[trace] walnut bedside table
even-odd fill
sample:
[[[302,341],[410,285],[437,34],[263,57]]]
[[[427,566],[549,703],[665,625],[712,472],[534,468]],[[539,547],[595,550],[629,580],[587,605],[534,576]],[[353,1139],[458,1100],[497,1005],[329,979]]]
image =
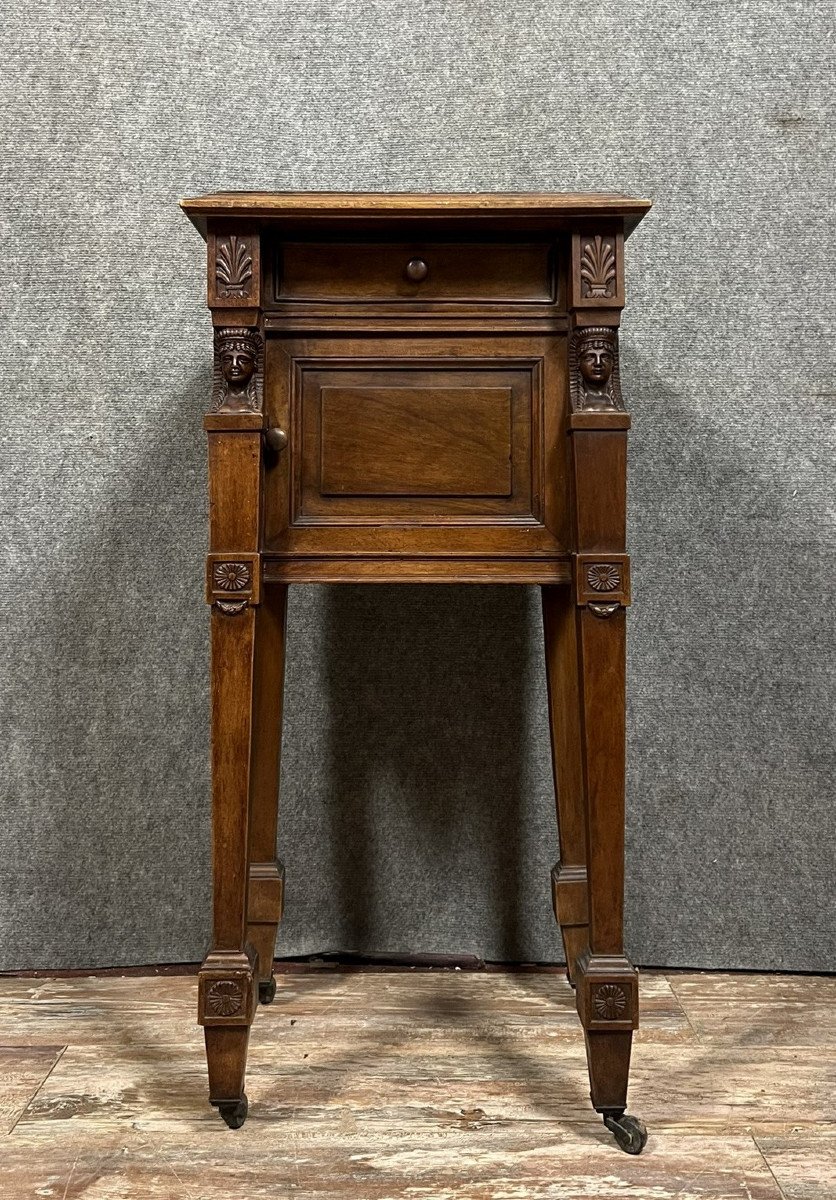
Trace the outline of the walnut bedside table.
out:
[[[208,302],[214,325],[214,388],[208,416],[210,515],[207,597],[211,611],[214,916],[212,944],[199,977],[199,1019],[205,1030],[210,1100],[233,1128],[244,1123],[247,1043],[258,1000],[268,1004],[276,991],[271,969],[283,898],[283,867],[275,858],[287,589],[291,583],[507,583],[541,585],[560,854],[552,875],[552,896],[586,1041],[592,1103],[625,1151],[639,1153],[647,1137],[641,1121],[625,1114],[631,1043],[638,1016],[637,975],[623,947],[626,609],[630,602],[630,571],[625,546],[627,416],[619,382],[618,331],[624,300],[624,242],[651,205],[647,200],[600,194],[452,194],[226,193],[182,201],[182,207],[208,242]]]

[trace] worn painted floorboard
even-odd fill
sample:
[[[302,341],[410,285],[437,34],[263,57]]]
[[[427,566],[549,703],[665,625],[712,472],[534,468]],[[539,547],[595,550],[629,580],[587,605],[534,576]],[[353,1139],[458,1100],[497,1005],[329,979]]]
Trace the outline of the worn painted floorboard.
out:
[[[832,1200],[836,1195],[836,1125],[825,1128],[820,1126],[781,1133],[762,1133],[757,1138],[758,1145],[787,1200]]]
[[[207,1104],[202,1038],[194,1022],[196,980],[193,976],[111,976],[43,980],[0,979],[0,1191],[1,1200],[236,1200],[251,1196],[307,1200],[820,1200],[836,1199],[836,1132],[831,1107],[836,1081],[833,1017],[836,981],[822,978],[643,973],[642,1029],[634,1050],[630,1109],[645,1118],[651,1130],[647,1149],[638,1159],[622,1154],[589,1106],[583,1047],[571,990],[560,975],[455,971],[311,972],[280,975],[275,1005],[259,1011],[251,1040],[249,1077],[250,1117],[241,1131],[229,1131]]]
[[[65,1047],[45,1045],[33,1047],[0,1045],[0,1133],[10,1133],[61,1056]]]

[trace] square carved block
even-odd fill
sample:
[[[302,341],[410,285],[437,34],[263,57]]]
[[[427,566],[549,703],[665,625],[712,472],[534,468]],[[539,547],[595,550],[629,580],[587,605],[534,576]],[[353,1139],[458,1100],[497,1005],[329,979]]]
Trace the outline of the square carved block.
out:
[[[199,975],[198,1002],[198,1023],[205,1026],[224,1026],[247,1025],[252,1024],[256,1003],[255,968],[252,949],[248,947],[248,953],[211,953],[202,964]]]
[[[260,597],[260,555],[256,553],[212,553],[207,556],[206,579],[206,597],[208,603],[213,604],[244,607],[248,604],[258,604]]]
[[[577,605],[596,604],[617,604],[627,607],[631,602],[630,560],[628,555],[623,553],[581,553],[574,556],[576,599]]]
[[[634,1016],[637,1010],[635,985],[623,979],[615,979],[610,981],[587,981],[588,992],[587,1003],[590,1030],[599,1030],[634,1027]]]
[[[578,1010],[585,1027],[592,1032],[621,1031],[638,1028],[638,974],[626,959],[608,958],[593,958],[586,956],[578,960],[576,978]]]

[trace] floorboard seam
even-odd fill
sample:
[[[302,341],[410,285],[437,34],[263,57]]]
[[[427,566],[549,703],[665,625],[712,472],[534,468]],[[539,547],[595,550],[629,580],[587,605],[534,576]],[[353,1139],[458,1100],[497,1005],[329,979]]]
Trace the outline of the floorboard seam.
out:
[[[65,1045],[61,1046],[59,1052],[49,1070],[40,1082],[35,1091],[22,1109],[11,1128],[8,1131],[6,1136],[11,1137],[20,1122],[44,1086],[51,1076],[62,1059],[69,1045]]]
[[[787,1200],[786,1196],[772,1169],[770,1164],[760,1144],[756,1135],[752,1132],[751,1136],[758,1153],[763,1161],[770,1175],[773,1179],[779,1195],[783,1200]]]
[[[675,987],[671,977],[666,974],[663,976],[667,981],[676,1002],[685,1019],[687,1024],[693,1035],[697,1044],[701,1046],[705,1044],[700,1037],[699,1033],[692,1023],[690,1016],[680,996]]]

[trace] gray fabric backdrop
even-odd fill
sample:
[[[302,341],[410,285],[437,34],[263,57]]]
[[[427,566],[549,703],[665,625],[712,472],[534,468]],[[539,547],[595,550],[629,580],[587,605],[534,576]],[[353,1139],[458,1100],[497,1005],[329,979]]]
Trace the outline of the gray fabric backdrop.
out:
[[[831,0],[590,4],[577,0],[251,0],[103,5],[76,0],[8,1],[2,20],[2,305],[3,793],[0,832],[0,968],[194,961],[205,949],[208,910],[207,613],[201,596],[206,512],[202,418],[210,387],[210,334],[203,293],[203,244],[175,206],[178,196],[222,188],[454,190],[603,189],[650,195],[657,206],[630,242],[622,382],[634,416],[630,492],[635,579],[630,661],[628,948],[641,964],[834,968],[833,555],[834,359],[833,40]],[[559,959],[559,939],[551,917],[547,872],[556,855],[537,594],[522,588],[297,588],[292,597],[281,848],[289,878],[281,951],[469,952],[492,958]]]

